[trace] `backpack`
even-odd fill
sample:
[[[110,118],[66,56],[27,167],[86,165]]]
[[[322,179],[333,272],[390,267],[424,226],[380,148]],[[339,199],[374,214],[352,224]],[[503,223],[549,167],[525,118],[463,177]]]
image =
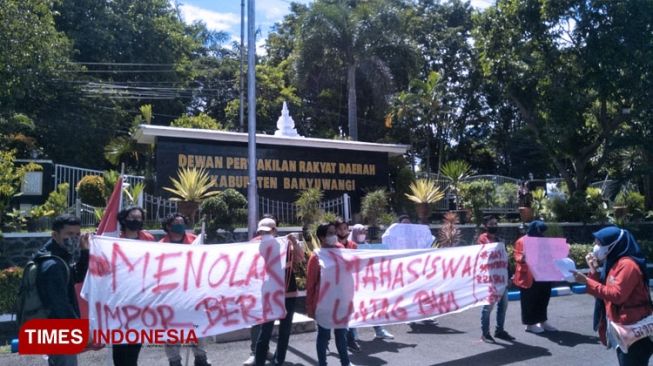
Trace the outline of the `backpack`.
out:
[[[40,256],[36,257],[27,262],[24,268],[23,275],[19,289],[16,307],[16,317],[19,328],[27,321],[33,319],[47,319],[50,311],[42,302],[37,286],[37,277],[40,264],[47,259],[55,259],[61,262],[66,267],[66,285],[70,279],[70,269],[63,259],[48,252]]]

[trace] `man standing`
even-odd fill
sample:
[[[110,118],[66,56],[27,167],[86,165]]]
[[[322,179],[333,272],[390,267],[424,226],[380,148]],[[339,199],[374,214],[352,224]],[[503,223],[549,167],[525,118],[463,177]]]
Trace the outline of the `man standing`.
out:
[[[496,318],[496,331],[495,329],[494,337],[508,341],[512,341],[516,340],[504,329],[507,308],[508,306],[507,287],[499,300]],[[477,244],[489,244],[503,241],[497,236],[498,228],[498,222],[495,216],[485,216],[483,221],[484,231],[477,240]],[[490,316],[495,304],[482,306],[481,319],[482,334],[481,339],[487,343],[496,343],[490,332]]]
[[[48,242],[35,254],[34,258],[49,255],[54,256],[40,262],[36,278],[36,286],[43,305],[49,310],[48,319],[80,319],[80,311],[74,287],[75,283],[82,282],[88,269],[89,255],[89,234],[81,235],[81,222],[76,216],[66,214],[56,217],[52,225],[52,234]],[[77,366],[77,355],[48,355],[48,366]]]
[[[171,213],[162,223],[162,228],[167,234],[159,241],[163,243],[192,244],[196,237],[194,234],[186,232],[186,228],[189,223],[188,218],[179,213]],[[212,366],[208,360],[206,351],[203,346],[205,339],[200,338],[197,344],[191,346],[194,354],[194,366]],[[165,352],[170,366],[181,366],[180,344],[165,344]]]

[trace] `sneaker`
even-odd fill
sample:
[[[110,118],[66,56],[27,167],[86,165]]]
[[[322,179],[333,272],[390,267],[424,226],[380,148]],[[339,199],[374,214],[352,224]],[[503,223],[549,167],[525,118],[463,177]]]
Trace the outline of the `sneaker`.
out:
[[[493,337],[488,333],[484,334],[482,334],[481,339],[483,342],[488,343],[496,343]]]
[[[544,329],[538,325],[528,325],[527,327],[526,325],[525,331],[528,332],[536,334],[539,334],[544,332]]]
[[[515,339],[515,337],[511,336],[509,333],[504,330],[498,330],[494,332],[494,337],[508,341],[514,341]]]
[[[255,364],[255,357],[254,355],[250,355],[248,359],[243,363],[243,366],[254,366]]]
[[[554,332],[559,330],[558,329],[551,325],[546,321],[540,324],[542,329],[546,331]]]
[[[207,359],[206,357],[198,358],[197,356],[194,360],[194,366],[211,366],[211,364]]]
[[[394,335],[393,335],[383,328],[376,332],[375,339],[394,339]]]
[[[352,352],[360,352],[361,350],[361,349],[357,342],[352,339],[350,339],[349,341],[348,339],[347,345],[348,349]]]

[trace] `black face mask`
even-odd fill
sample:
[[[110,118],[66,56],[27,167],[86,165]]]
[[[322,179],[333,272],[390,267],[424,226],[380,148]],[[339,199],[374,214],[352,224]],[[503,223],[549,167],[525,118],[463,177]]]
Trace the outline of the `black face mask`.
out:
[[[124,223],[125,228],[131,231],[138,231],[142,230],[143,226],[143,221],[137,220],[125,220]]]
[[[491,234],[496,234],[498,231],[498,227],[494,226],[491,226],[487,227],[487,232]]]

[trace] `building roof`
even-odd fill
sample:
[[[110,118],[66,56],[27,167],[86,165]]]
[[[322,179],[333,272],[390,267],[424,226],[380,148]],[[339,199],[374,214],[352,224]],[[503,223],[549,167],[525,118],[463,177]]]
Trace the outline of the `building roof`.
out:
[[[314,138],[300,137],[286,137],[261,134],[256,134],[256,144],[267,145],[294,146],[303,147],[346,150],[360,151],[383,152],[392,155],[400,155],[405,154],[409,147],[408,145],[392,144],[384,144],[344,140],[338,140]],[[214,130],[182,128],[176,127],[148,125],[140,125],[138,129],[134,135],[134,139],[139,143],[148,144],[154,144],[157,137],[214,141],[237,142],[248,143],[248,134],[244,133]]]

